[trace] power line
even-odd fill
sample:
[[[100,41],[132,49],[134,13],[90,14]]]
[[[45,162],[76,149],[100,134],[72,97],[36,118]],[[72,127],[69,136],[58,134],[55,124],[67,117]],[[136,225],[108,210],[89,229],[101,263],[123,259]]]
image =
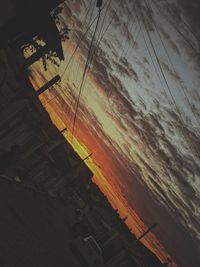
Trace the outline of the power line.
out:
[[[185,136],[183,132],[183,129],[184,121],[182,117],[181,113],[173,96],[168,83],[163,70],[156,51],[152,40],[146,25],[146,22],[144,18],[143,12],[141,10],[141,15],[143,19],[143,23],[147,34],[152,48],[158,65],[159,67],[164,80],[167,86],[167,88],[172,98],[174,104],[179,115],[179,118],[178,116],[180,123],[181,121],[182,127],[182,133],[184,138]],[[190,142],[190,138],[189,140],[187,136],[186,137],[187,141],[188,141],[189,144]],[[200,155],[198,151],[196,151],[198,157],[200,157]],[[140,5],[138,1],[138,5],[140,8]]]
[[[78,49],[80,45],[91,28],[94,23],[98,17],[99,16],[96,16],[91,23],[87,29],[84,33],[79,39],[75,49],[72,54],[66,65],[66,66],[62,74],[61,73],[61,78],[62,78],[67,70],[67,69]]]
[[[105,13],[104,16],[102,23],[101,29],[99,33],[99,37],[100,39],[98,41],[94,50],[93,51],[92,59],[95,53],[97,49],[98,50],[100,44],[102,40],[107,32],[109,28],[112,23],[116,13],[118,11],[120,4],[118,4],[118,6],[111,19],[105,30],[101,36],[101,38],[100,35],[103,29],[103,25],[105,21],[105,18],[107,14],[110,4],[111,6],[111,1],[113,0],[110,0],[109,2]],[[85,76],[87,76],[89,71],[92,60],[91,59],[89,67],[87,71],[87,75]]]
[[[91,28],[98,17],[98,14],[92,21],[84,33],[84,34],[81,35],[77,43],[76,47],[73,52],[70,58],[67,63],[65,68],[62,74],[61,73],[61,77],[62,79],[65,74],[69,66],[75,55],[77,51],[80,46],[80,45]],[[62,87],[60,88],[65,97],[69,98],[67,97],[69,96],[67,96],[65,91]],[[102,11],[105,7],[105,4],[102,8]],[[72,105],[72,100],[71,103]]]
[[[150,49],[147,43],[147,41],[142,30],[141,24],[140,26],[141,30],[143,39],[148,53],[149,53],[150,58],[156,74],[159,80],[163,90],[167,98],[168,96],[163,83],[160,76],[156,66],[154,62],[153,57],[151,53]]]
[[[191,149],[190,145],[191,147],[191,143],[190,140],[187,135],[185,136],[184,132],[183,134],[184,121],[181,115],[179,108],[176,106],[178,114],[179,114],[179,121],[181,122],[182,126],[182,132],[183,138],[184,136],[188,144],[188,145]],[[200,159],[200,154],[198,150],[196,150],[197,155]],[[168,54],[167,50],[164,51]],[[190,106],[190,102],[188,98],[189,104]],[[156,29],[156,25],[155,23],[155,27]],[[193,112],[193,111],[191,112],[195,115]],[[163,41],[162,44],[164,45]],[[160,38],[161,38],[161,37],[159,34]],[[196,116],[195,117],[197,120]],[[172,65],[173,67],[173,64]],[[184,92],[185,94],[185,91]],[[198,120],[197,121],[198,123]]]
[[[84,22],[81,23],[84,25],[86,23],[88,14],[89,14],[91,7],[92,1],[94,0],[90,0],[90,2],[88,4],[88,8],[86,10],[85,14],[83,14],[83,16],[79,19]]]
[[[100,39],[98,41],[94,49],[93,50],[91,57],[91,59],[89,63],[88,67],[86,71],[85,77],[86,77],[84,80],[83,87],[84,88],[87,78],[87,75],[88,75],[92,61],[93,58],[96,51],[97,49],[98,51],[99,46],[101,41],[104,37],[112,23],[116,13],[118,10],[120,6],[120,1],[118,5],[118,6],[113,15],[111,18],[110,22],[109,23],[106,28],[101,37],[100,37],[100,33],[99,35]],[[112,0],[111,0],[108,5],[107,7],[110,5]],[[103,29],[103,25],[102,23],[102,27]],[[107,9],[106,11],[108,11],[108,8]],[[80,85],[79,83],[78,88]],[[106,14],[107,12],[104,13]],[[105,19],[105,14],[104,16]],[[81,84],[81,79],[80,82]],[[105,8],[105,5],[104,6]],[[101,30],[100,31],[101,33]]]
[[[42,105],[45,107],[56,98],[59,99],[58,96],[57,92],[56,90],[56,94],[51,98],[44,102]],[[55,88],[54,89],[55,91]]]
[[[65,68],[62,74],[60,75],[61,77],[62,78],[66,72],[73,58],[81,44],[87,34],[93,25],[96,20],[98,19],[98,15],[95,16],[95,17],[89,25],[87,29],[86,30],[83,35],[82,34],[77,42],[76,48],[74,50],[70,58],[67,63]],[[104,9],[106,5],[104,3],[104,5],[101,9],[101,11]]]
[[[155,56],[156,61],[158,65],[164,81],[168,90],[169,93],[172,99],[172,101],[177,110],[180,115],[181,116],[180,112],[174,97],[172,93],[168,82],[163,69],[162,65],[160,61],[154,45],[150,34],[148,30],[145,18],[143,13],[142,11],[140,12],[144,26],[146,32],[150,43]],[[140,4],[137,0],[138,6],[142,9]]]
[[[62,79],[65,74],[68,68],[76,53],[82,42],[89,31],[93,25],[96,20],[98,16],[96,16],[91,23],[82,36],[80,36],[80,37],[76,46],[76,47],[73,52],[70,58],[67,63],[65,68],[61,76]],[[66,95],[65,89],[61,87],[62,88],[60,88],[65,97],[68,98],[68,95]],[[72,106],[72,102],[71,100],[71,104]]]
[[[119,3],[117,8],[110,21],[105,30],[101,36],[101,38],[99,33],[99,38],[100,38],[97,43],[94,49],[93,50],[93,51],[90,63],[89,64],[88,70],[87,70],[85,82],[86,82],[87,76],[89,72],[92,61],[93,58],[96,51],[97,50],[99,49],[99,46],[101,42],[108,30],[110,26],[111,25],[116,13],[118,10],[120,6],[120,3]],[[109,4],[110,4],[112,0],[111,0]],[[107,10],[108,12],[108,7]],[[105,16],[104,17],[105,19]],[[102,25],[103,27],[103,24]]]
[[[182,118],[182,116],[179,109],[173,96],[170,89],[169,85],[167,81],[163,70],[156,51],[152,40],[147,28],[143,13],[141,11],[142,19],[143,17],[143,22],[145,29],[147,33],[148,38],[150,42],[152,48],[158,65],[164,80],[167,86],[167,88],[172,98],[174,104],[179,115],[179,120],[182,124],[182,128],[183,130],[183,126],[184,122]],[[200,157],[199,153],[197,151],[197,156]],[[138,2],[138,4],[140,8],[140,4]],[[185,136],[184,134],[183,136]],[[189,140],[188,141],[189,143]]]
[[[181,17],[181,21],[186,28],[190,31],[195,39],[199,42],[200,42],[200,39],[193,30],[192,30],[190,25],[182,18]],[[170,9],[170,4],[168,0],[165,0],[165,1],[167,4],[167,8],[169,11],[169,13],[173,13],[174,15],[174,19],[176,15],[177,15],[173,9],[171,7]],[[176,21],[175,22],[176,24]]]
[[[159,80],[163,90],[167,98],[168,98],[168,95],[165,88],[159,73],[156,66],[154,61],[153,58],[152,54],[149,47],[146,39],[144,33],[143,33],[141,24],[139,24],[140,30],[142,33],[142,35],[146,48],[151,60],[153,66],[156,74]],[[135,14],[138,20],[139,21],[141,17],[138,16],[137,11]],[[153,2],[154,1],[151,1],[151,6]],[[145,30],[147,31],[146,27]]]
[[[100,44],[101,40],[105,37],[104,36],[108,30],[114,19],[116,14],[118,11],[120,7],[120,1],[118,5],[118,6],[113,15],[109,23],[106,28],[106,29],[100,39],[99,42]],[[130,50],[130,44],[127,50],[126,51],[125,53],[125,49],[124,49],[122,44],[121,46],[122,50],[121,55],[117,58],[121,58],[124,53],[125,56],[127,52],[128,53],[129,48]],[[130,30],[132,30],[134,23],[134,21],[133,21],[130,27]],[[115,73],[118,72],[119,68],[119,67],[116,68],[118,69],[116,69],[114,74],[113,75],[117,74]],[[109,92],[107,93],[108,101],[109,102]],[[138,31],[137,37],[139,36],[139,32]],[[125,42],[125,47],[126,45],[127,39]],[[111,103],[109,103],[109,107],[110,105],[111,107]],[[136,26],[135,30],[135,32],[137,28]],[[108,111],[108,107],[107,105],[107,109]],[[131,19],[131,14],[130,17]]]
[[[154,4],[158,11],[166,17],[168,21],[171,25],[183,39],[190,47],[194,52],[199,54],[199,53],[195,47],[193,45],[185,36],[179,29],[179,27],[170,19],[172,18],[168,16],[163,10],[163,9],[158,6],[156,2],[155,4],[155,0],[152,0]]]
[[[92,18],[94,12],[95,6],[95,0],[92,6],[92,1],[94,0],[90,0],[88,8],[88,12],[87,12],[84,20],[82,21],[82,19],[79,20],[82,22],[83,28],[84,27],[87,29],[90,24],[91,24]],[[72,68],[73,70],[74,64],[74,59],[73,57],[73,61],[68,71],[69,75],[67,76],[70,76],[71,70]],[[78,71],[79,66],[77,64],[75,72],[79,72]],[[90,14],[89,20],[87,21],[88,14]]]
[[[91,54],[91,59],[88,67],[87,70],[85,77],[86,77],[83,85],[83,89],[84,89],[87,79],[88,74],[90,70],[91,64],[92,63],[95,52],[98,48],[99,46],[99,42],[97,42],[97,44],[94,48],[92,53],[91,51],[92,56]],[[104,16],[102,20],[101,26],[99,32],[97,39],[99,38],[102,31],[106,16],[112,0],[109,0],[108,4],[107,5],[106,12],[105,10]],[[106,7],[106,3],[105,3],[102,9],[102,10]],[[81,79],[80,81],[77,87],[79,87],[81,82]],[[78,73],[78,65],[76,69],[77,71]]]
[[[88,53],[87,59],[85,65],[83,74],[80,87],[77,101],[75,111],[73,122],[72,131],[72,141],[71,141],[73,144],[73,138],[75,129],[75,125],[77,117],[78,110],[80,101],[80,99],[82,91],[85,78],[85,77],[90,60],[90,57],[93,44],[98,27],[100,19],[102,9],[99,6],[98,11],[98,16],[96,25],[91,41]]]
[[[130,42],[124,54],[125,59],[129,53],[130,49],[134,47],[135,45],[135,43],[139,35],[140,31],[140,28],[138,32],[137,31],[139,25],[140,27],[140,22],[138,20],[138,25],[136,25],[136,26],[133,33],[133,39],[135,35],[136,37],[134,42]],[[130,33],[133,29],[134,25],[136,21],[136,19],[134,22],[134,19],[130,28]],[[132,11],[135,13],[135,10]],[[137,32],[137,36],[136,34]]]
[[[88,28],[85,32],[79,39],[78,43],[76,47],[67,64],[64,71],[63,72],[61,76],[62,77],[63,77],[66,71],[69,66],[69,65],[71,62],[71,61],[73,58],[79,47],[84,38],[92,26],[97,18],[98,18],[98,15],[97,15],[90,24]],[[45,106],[49,103],[53,101],[56,97],[55,95],[54,97],[44,103],[44,107]],[[67,97],[68,97],[62,87],[60,88],[63,94]],[[100,11],[101,11],[105,8],[106,4],[104,4]],[[108,5],[109,7],[110,2]],[[72,102],[71,103],[72,105]]]
[[[72,54],[61,76],[62,77],[63,77],[69,66],[71,62],[79,47],[81,43],[82,42],[89,31],[98,17],[98,14],[92,21],[87,29],[81,37],[80,35],[80,37],[77,44],[75,49]],[[68,97],[65,92],[65,91],[61,86],[61,90],[63,94],[67,97]],[[105,8],[106,4],[104,4],[101,10],[101,11]],[[80,82],[78,86],[79,88],[81,81],[81,79]],[[71,103],[72,105],[72,100]]]
[[[108,0],[110,1],[108,2],[106,10],[102,19],[102,23],[99,31],[99,39],[102,32],[103,28],[106,18],[107,14],[112,2],[112,0]]]
[[[146,6],[151,12],[147,12],[149,13],[154,24],[155,28],[160,40],[165,52],[169,62],[175,75],[176,75],[176,71],[173,63],[171,59],[166,46],[158,29],[157,30],[157,26],[153,19],[152,15],[152,9],[148,4],[146,1],[147,0],[144,0]],[[199,124],[199,121],[196,115],[193,110],[192,105],[187,95],[187,89],[183,87],[181,83],[179,81],[180,90],[181,88],[183,92],[185,97],[192,112],[198,124]]]
[[[193,30],[191,26],[191,25],[188,24],[183,18],[184,17],[181,17],[181,21],[182,25],[184,25],[190,32],[197,41],[200,42],[200,39],[198,35],[197,37],[197,35]],[[176,14],[175,10],[170,7],[171,6],[168,0],[165,0],[165,1],[167,5],[166,4],[166,9],[168,10],[171,15],[172,13],[172,17],[174,17],[174,23],[177,24],[176,20],[175,22],[175,17],[177,17],[177,12]],[[167,17],[167,14],[166,15]]]
[[[90,23],[92,19],[93,14],[95,9],[95,0],[92,6],[90,6],[91,13],[87,24],[87,20],[86,23],[86,29]]]
[[[99,41],[99,44],[101,42],[107,32],[113,21],[115,17],[115,15],[119,9],[120,5],[120,3],[119,3],[117,8],[114,12],[113,16],[112,16],[110,21],[103,33]]]
[[[93,50],[93,52],[91,52],[92,56],[91,54],[91,59],[89,65],[87,69],[86,76],[83,86],[83,88],[84,88],[87,78],[88,74],[90,70],[91,65],[94,55],[96,51],[97,50],[98,50],[100,42],[100,40],[99,40]],[[106,11],[102,20],[101,28],[100,29],[99,33],[99,37],[100,39],[100,35],[102,31],[105,20],[105,18],[107,14],[108,10],[112,0],[109,0],[106,10]],[[80,81],[78,85],[79,88],[81,81],[81,80]],[[106,3],[102,9],[102,11],[104,7],[105,9]],[[105,35],[105,32],[104,33]]]
[[[111,19],[111,20],[106,28],[106,29],[103,33],[101,37],[98,41],[97,44],[93,50],[93,52],[91,52],[92,56],[91,54],[91,59],[88,66],[85,77],[86,77],[84,81],[83,88],[84,88],[87,78],[87,76],[89,72],[92,61],[93,58],[96,51],[97,50],[98,50],[100,43],[103,38],[108,30],[114,18],[114,14]],[[106,12],[105,12],[101,27],[99,34],[99,38],[101,33],[102,32],[103,26],[104,21],[108,11],[110,5],[112,0],[110,0],[107,6]],[[104,9],[106,4],[105,3],[102,9],[102,10]],[[79,84],[78,86],[79,88],[82,79],[81,79]],[[115,10],[115,14],[118,9],[119,9],[119,4],[118,7],[116,11]]]
[[[129,50],[135,47],[136,43],[141,31],[142,31],[141,22],[141,17],[137,17],[137,15],[136,8],[133,9],[135,15],[137,19],[138,24],[135,28],[134,30],[133,37],[135,36],[135,39],[133,43],[132,42],[132,47],[130,44],[125,54],[125,57],[127,57],[129,53]],[[150,5],[152,5],[152,0],[151,1]],[[136,0],[135,0],[135,4],[136,2]]]

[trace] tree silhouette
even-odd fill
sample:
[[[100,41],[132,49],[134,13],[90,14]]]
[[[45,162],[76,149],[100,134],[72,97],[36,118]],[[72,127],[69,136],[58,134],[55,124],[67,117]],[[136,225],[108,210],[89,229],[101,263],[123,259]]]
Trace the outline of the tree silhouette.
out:
[[[60,26],[61,24],[59,15],[62,13],[63,9],[63,7],[59,7],[59,6],[53,10],[51,14],[52,17],[57,25]],[[69,32],[71,31],[68,27],[67,25],[63,25],[65,26],[61,27],[60,32],[61,40],[63,41],[67,41],[65,40],[69,39]]]
[[[64,42],[69,39],[69,34],[70,30],[67,25],[65,25],[62,27],[60,27],[61,24],[59,14],[63,11],[63,7],[59,7],[58,5],[58,7],[54,9],[51,13],[52,19],[54,20],[55,24],[57,24],[60,29],[59,32],[61,41]],[[22,48],[25,53],[32,54],[42,49],[45,44],[43,39],[39,36],[36,37],[28,43],[24,45],[23,46]],[[60,63],[57,56],[56,52],[50,51],[49,50],[42,58],[42,63],[45,71],[47,71],[47,62],[49,61],[56,66],[59,67]]]

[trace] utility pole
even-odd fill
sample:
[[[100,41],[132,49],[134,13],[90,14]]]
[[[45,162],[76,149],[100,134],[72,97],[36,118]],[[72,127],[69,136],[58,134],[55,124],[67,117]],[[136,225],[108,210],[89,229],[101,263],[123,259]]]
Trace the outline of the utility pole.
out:
[[[81,160],[83,161],[83,162],[92,156],[93,153],[90,153],[88,156]]]
[[[37,97],[47,90],[62,79],[61,78],[59,75],[57,75],[45,84],[38,90],[36,91],[34,97]]]
[[[67,128],[66,127],[60,131],[61,134],[67,131]]]
[[[141,236],[137,238],[137,241],[139,241],[147,235],[148,233],[153,231],[157,226],[156,222],[155,224],[154,224],[145,231]]]

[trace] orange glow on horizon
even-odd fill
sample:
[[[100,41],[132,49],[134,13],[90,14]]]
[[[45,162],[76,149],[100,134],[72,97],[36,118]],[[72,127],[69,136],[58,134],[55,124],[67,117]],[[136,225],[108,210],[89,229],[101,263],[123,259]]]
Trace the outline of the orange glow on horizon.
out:
[[[100,164],[93,158],[88,158],[85,162],[90,169],[94,174],[93,180],[108,199],[114,209],[118,209],[121,218],[128,217],[126,223],[133,233],[138,237],[146,230],[146,227],[136,212],[129,207],[127,202],[119,191],[116,182],[112,178],[112,185],[106,178],[107,173],[105,175],[98,164]],[[91,140],[87,140],[88,144],[90,144],[90,150],[81,141],[82,137],[84,139],[86,135],[84,137],[77,134],[75,134],[72,141],[72,134],[70,130],[70,125],[66,125],[62,120],[59,115],[59,113],[53,103],[46,101],[47,99],[44,95],[40,96],[40,100],[49,114],[54,125],[60,130],[67,127],[67,132],[63,133],[63,134],[67,141],[71,144],[73,148],[82,159],[88,156],[91,152],[95,151],[96,146]],[[152,233],[148,234],[148,239],[143,239],[142,243],[154,253],[155,253],[162,262],[165,262],[167,253],[160,243],[156,236]],[[40,87],[44,82],[44,77],[39,76],[41,67],[41,63],[37,61],[31,69],[32,73],[30,79],[36,91],[38,87]],[[93,76],[89,74],[90,82],[94,84],[94,86],[99,87],[96,83]],[[101,164],[103,167],[103,164],[108,165],[105,159],[100,155],[99,157],[101,160]],[[73,44],[67,46],[72,53],[74,47]],[[80,61],[80,53],[76,57],[76,61]],[[75,74],[71,74],[68,80],[72,79]],[[53,72],[53,67],[49,74],[45,75],[50,77],[51,71]],[[159,244],[159,250],[157,247],[155,244]],[[78,62],[80,66],[81,66],[81,62]],[[176,267],[175,263],[172,267]],[[109,167],[107,165],[107,170]],[[115,170],[113,172],[115,175]]]
[[[103,174],[97,162],[91,157],[84,162],[94,174],[93,181],[100,189],[108,199],[113,208],[118,210],[121,218],[128,217],[126,221],[127,226],[128,226],[136,237],[140,236],[146,228],[144,224],[139,217],[134,211],[129,209],[128,205],[123,197],[118,195],[114,188],[111,186]],[[83,159],[89,155],[93,151],[89,151],[74,135],[72,140],[72,134],[68,128],[67,131],[62,134],[66,139],[72,146],[76,153]],[[164,261],[166,258],[166,254],[157,250],[152,244],[153,243],[159,244],[159,241],[153,233],[149,233],[150,241],[145,239],[141,241],[144,245],[158,256],[161,261]],[[45,107],[51,118],[55,126],[60,130],[67,126],[63,122],[57,114],[55,110],[49,103]],[[142,231],[137,227],[142,225]]]

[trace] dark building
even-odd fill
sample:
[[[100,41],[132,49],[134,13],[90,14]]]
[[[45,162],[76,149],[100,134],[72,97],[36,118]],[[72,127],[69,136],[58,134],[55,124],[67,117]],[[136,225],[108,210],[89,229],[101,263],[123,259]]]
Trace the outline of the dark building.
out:
[[[63,1],[34,1],[30,3],[30,1],[16,1],[7,1],[10,3],[2,3],[2,6],[6,4],[6,10],[10,10],[12,15],[2,23],[4,25],[0,25],[0,47],[7,47],[8,45],[14,50],[16,54],[20,53],[21,47],[24,45],[33,43],[34,38],[39,38],[45,42],[45,46],[41,48],[37,53],[38,58],[40,57],[49,51],[56,53],[60,60],[63,60],[64,58],[61,42],[61,38],[58,30],[52,17],[50,13],[59,4]],[[37,59],[36,54],[33,60]],[[29,64],[33,63],[29,58],[30,63]]]
[[[57,266],[62,267],[71,266],[76,267],[80,266],[70,248],[70,243],[73,239],[68,227],[67,226],[69,221],[67,208],[57,199],[49,197],[48,195],[39,193],[29,187],[23,186],[19,183],[7,180],[0,177],[0,203],[1,209],[0,232],[1,239],[0,264],[1,267],[9,267],[13,266],[26,267],[46,266],[51,267]]]

